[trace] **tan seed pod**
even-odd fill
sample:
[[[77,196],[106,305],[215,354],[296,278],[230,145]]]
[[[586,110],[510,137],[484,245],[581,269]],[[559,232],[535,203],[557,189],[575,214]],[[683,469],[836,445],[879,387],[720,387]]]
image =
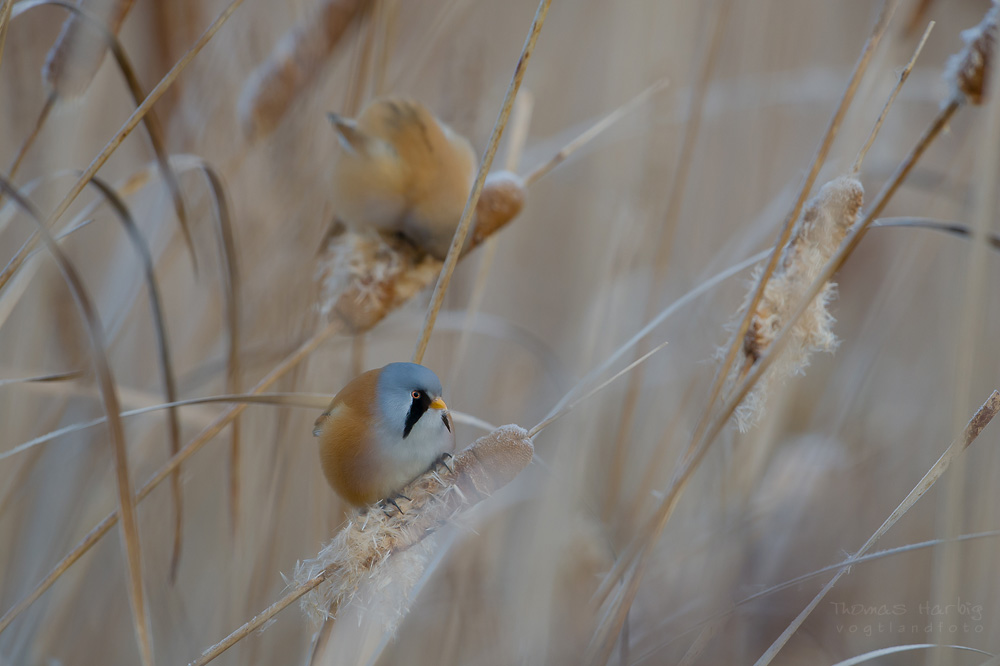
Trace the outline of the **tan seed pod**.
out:
[[[843,176],[826,183],[807,205],[792,238],[783,253],[779,266],[769,280],[753,315],[742,345],[743,362],[735,369],[731,381],[738,381],[769,348],[806,292],[857,220],[862,209],[864,189],[855,177]],[[834,320],[826,308],[836,293],[836,285],[830,281],[791,330],[792,339],[770,370],[747,396],[736,412],[738,425],[742,431],[749,429],[762,415],[768,385],[775,379],[801,373],[808,366],[811,353],[818,351],[833,352],[839,343],[832,331]]]
[[[269,134],[279,123],[296,98],[312,83],[348,28],[366,4],[366,0],[320,0],[296,25],[279,40],[269,57],[251,73],[244,85],[237,108],[240,123],[247,136],[255,138]]]
[[[43,81],[51,92],[64,99],[76,98],[84,93],[101,65],[107,50],[107,43],[103,35],[88,21],[73,13],[66,19],[56,41],[48,53],[42,71]],[[117,35],[135,0],[79,0],[80,8],[107,27],[110,33]]]
[[[1000,4],[995,0],[979,24],[960,33],[966,45],[961,51],[951,56],[946,66],[944,76],[952,89],[954,98],[976,105],[983,103],[985,86],[989,79],[998,36],[998,20],[1000,20]]]
[[[319,264],[318,277],[321,286],[320,309],[322,315],[340,317],[352,333],[360,333],[371,329],[389,313],[435,282],[442,266],[442,262],[418,250],[410,243],[393,235],[375,232],[359,233],[340,227],[327,237]],[[488,177],[476,209],[475,227],[463,251],[463,256],[512,220],[522,209],[525,198],[523,182],[515,175],[508,172],[497,172]]]
[[[370,609],[375,601],[380,601],[378,610],[391,628],[406,614],[405,604],[413,585],[422,577],[430,552],[423,545],[428,537],[463,511],[475,505],[513,480],[533,459],[533,443],[526,430],[516,425],[506,425],[479,439],[448,462],[448,466],[427,472],[404,488],[398,501],[401,511],[378,504],[356,513],[332,541],[321,550],[317,557],[298,563],[293,578],[300,585],[325,571],[329,575],[324,583],[302,598],[301,608],[317,624],[333,616],[360,593],[376,590],[378,599],[365,599],[365,607]],[[392,599],[395,607],[385,608],[385,599]]]

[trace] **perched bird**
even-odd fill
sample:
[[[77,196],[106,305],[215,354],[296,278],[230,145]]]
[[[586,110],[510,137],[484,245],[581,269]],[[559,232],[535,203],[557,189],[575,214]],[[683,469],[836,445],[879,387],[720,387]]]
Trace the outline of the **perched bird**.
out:
[[[338,218],[356,231],[368,227],[400,232],[414,244],[438,259],[444,259],[459,222],[475,176],[477,156],[468,140],[452,131],[419,102],[388,98],[375,100],[368,104],[356,120],[329,113],[343,148],[339,153],[333,167],[333,203]]]
[[[336,492],[353,505],[360,506],[386,499],[391,501],[406,484],[432,467],[456,446],[452,420],[442,396],[441,382],[432,370],[418,364],[398,362],[363,373],[350,382],[335,396],[328,409],[316,420],[313,435],[319,438],[321,466],[327,479]]]

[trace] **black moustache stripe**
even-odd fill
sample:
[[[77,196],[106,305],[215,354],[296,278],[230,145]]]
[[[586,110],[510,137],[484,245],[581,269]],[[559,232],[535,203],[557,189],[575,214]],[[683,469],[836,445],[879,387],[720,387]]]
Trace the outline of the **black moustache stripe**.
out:
[[[425,392],[421,392],[420,397],[412,400],[404,425],[403,438],[406,439],[410,433],[413,427],[417,422],[429,408],[432,400]]]

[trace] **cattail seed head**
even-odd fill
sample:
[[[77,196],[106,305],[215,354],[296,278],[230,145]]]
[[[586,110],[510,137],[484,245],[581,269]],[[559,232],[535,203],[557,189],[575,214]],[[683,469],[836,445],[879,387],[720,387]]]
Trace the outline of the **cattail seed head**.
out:
[[[946,66],[944,76],[952,89],[954,97],[974,105],[982,104],[984,98],[986,83],[989,79],[996,48],[1000,15],[1000,4],[994,0],[991,7],[978,25],[961,33],[965,46],[961,51],[951,56]]]
[[[319,310],[322,316],[338,316],[352,333],[360,333],[371,329],[389,313],[435,282],[443,262],[420,250],[397,235],[374,230],[354,231],[340,225],[329,234],[321,251],[317,274],[320,290]],[[497,172],[488,176],[478,203],[473,228],[463,250],[463,254],[473,249],[512,220],[522,209],[525,198],[524,186],[520,178],[508,172]]]
[[[434,543],[427,538],[463,511],[475,505],[513,480],[533,460],[533,444],[526,430],[516,425],[506,425],[479,439],[448,462],[448,467],[429,471],[406,486],[397,500],[402,512],[378,504],[355,513],[347,525],[315,558],[298,563],[293,577],[299,585],[325,571],[330,575],[323,584],[302,598],[302,610],[317,624],[331,617],[361,593],[365,609],[380,613],[380,618],[391,631],[406,613],[410,591],[423,574]]]
[[[858,218],[862,208],[864,191],[860,182],[853,177],[843,176],[826,183],[807,205],[794,233],[765,289],[753,315],[742,345],[743,363],[735,366],[730,382],[739,381],[769,348],[808,289]],[[808,364],[810,355],[817,351],[832,352],[839,343],[832,331],[834,320],[826,308],[836,293],[836,284],[829,282],[790,331],[792,339],[777,361],[748,395],[737,410],[737,423],[742,432],[750,428],[761,416],[769,382],[777,378],[801,373]],[[743,307],[749,304],[750,293]]]

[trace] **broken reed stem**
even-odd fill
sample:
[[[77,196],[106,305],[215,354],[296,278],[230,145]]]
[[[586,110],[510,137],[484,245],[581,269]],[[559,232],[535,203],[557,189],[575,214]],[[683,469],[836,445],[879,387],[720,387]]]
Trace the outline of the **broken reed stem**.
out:
[[[108,532],[118,520],[119,512],[113,511],[94,527],[72,551],[62,559],[30,593],[18,602],[0,618],[0,634],[6,629],[16,617],[38,599],[67,570]],[[220,432],[252,403],[247,402],[233,406],[221,414],[178,453],[157,470],[136,493],[135,502],[139,503],[147,497],[155,487],[168,477],[183,463]],[[320,344],[340,330],[342,325],[338,320],[328,324],[275,367],[250,390],[251,395],[261,393],[315,350]]]
[[[523,47],[484,155],[480,164],[476,179],[450,246],[432,296],[423,327],[412,357],[414,363],[421,363],[439,311],[466,238],[481,193],[512,109],[514,100],[519,89],[552,0],[540,0],[527,38]]]
[[[884,0],[881,11],[856,63],[851,78],[827,127],[792,209],[786,217],[769,260],[759,278],[746,310],[728,345],[728,351],[716,374],[704,412],[695,430],[686,456],[691,456],[693,448],[702,437],[710,421],[714,406],[729,375],[768,282],[776,269],[783,249],[789,242],[795,225],[801,214],[810,192],[827,157],[847,111],[851,104],[876,48],[884,35],[900,0]]]
[[[108,360],[102,325],[93,303],[76,270],[43,223],[41,216],[25,198],[5,179],[0,178],[0,186],[35,223],[45,244],[70,290],[86,329],[91,349],[92,364],[100,390],[101,399],[107,416],[108,431],[116,477],[118,512],[122,517],[122,538],[127,568],[126,586],[129,598],[132,618],[142,664],[148,666],[153,665],[148,611],[143,587],[141,546],[135,509],[136,500],[133,492],[123,425],[119,414],[121,410],[114,378]]]
[[[328,582],[327,590],[317,590],[317,598],[303,604],[304,608],[320,617],[335,617],[339,609],[351,601],[368,579],[376,577],[389,558],[414,546],[454,519],[457,515],[482,501],[513,480],[533,459],[533,444],[527,431],[515,424],[499,428],[477,440],[449,462],[450,469],[431,470],[402,488],[401,510],[388,514],[382,502],[364,509],[354,516],[317,558],[300,563],[296,568],[295,579],[300,583],[282,598],[203,653],[191,666],[204,666],[264,624],[294,601]]]
[[[252,139],[262,138],[274,130],[297,98],[312,87],[313,82],[349,27],[368,2],[364,0],[319,0],[294,26],[281,37],[266,60],[254,70],[246,80],[237,105],[238,118],[245,134]]]
[[[655,253],[652,260],[652,275],[642,318],[649,320],[654,314],[669,263],[674,235],[686,191],[686,187],[701,126],[705,98],[718,61],[728,17],[732,6],[732,0],[722,0],[716,13],[712,31],[691,98],[681,144],[668,190],[667,207],[662,224],[655,231]],[[643,379],[643,370],[639,369],[629,377],[613,446],[607,477],[603,515],[605,521],[609,520],[618,507],[627,454],[627,444],[630,440]],[[644,345],[640,342],[636,348],[636,355],[642,355]]]
[[[899,75],[898,80],[877,119],[865,143],[858,154],[850,172],[853,176],[859,174],[865,157],[873,144],[886,117],[899,92],[908,78],[929,36],[935,25],[935,21],[930,21],[917,46],[911,58]]]
[[[956,458],[962,454],[996,415],[1000,409],[1000,391],[995,390],[969,421],[960,435],[951,444],[892,513],[858,550],[846,560],[834,576],[800,613],[756,662],[754,666],[767,666],[775,656],[840,578],[848,572],[852,564],[869,550],[933,485],[944,473]]]
[[[155,103],[166,91],[241,4],[244,0],[230,0],[229,4],[170,71],[158,83],[93,160],[45,222],[46,228],[50,228],[68,209],[90,180],[107,161],[128,135],[150,111]],[[29,253],[37,243],[37,236],[33,242],[26,243],[0,274],[0,291],[4,288]]]
[[[649,99],[652,95],[663,90],[669,85],[669,81],[664,78],[654,83],[641,92],[623,105],[612,111],[599,120],[567,144],[546,162],[536,167],[522,178],[526,188],[536,183],[567,159],[574,153]],[[516,171],[508,165],[507,170]]]

